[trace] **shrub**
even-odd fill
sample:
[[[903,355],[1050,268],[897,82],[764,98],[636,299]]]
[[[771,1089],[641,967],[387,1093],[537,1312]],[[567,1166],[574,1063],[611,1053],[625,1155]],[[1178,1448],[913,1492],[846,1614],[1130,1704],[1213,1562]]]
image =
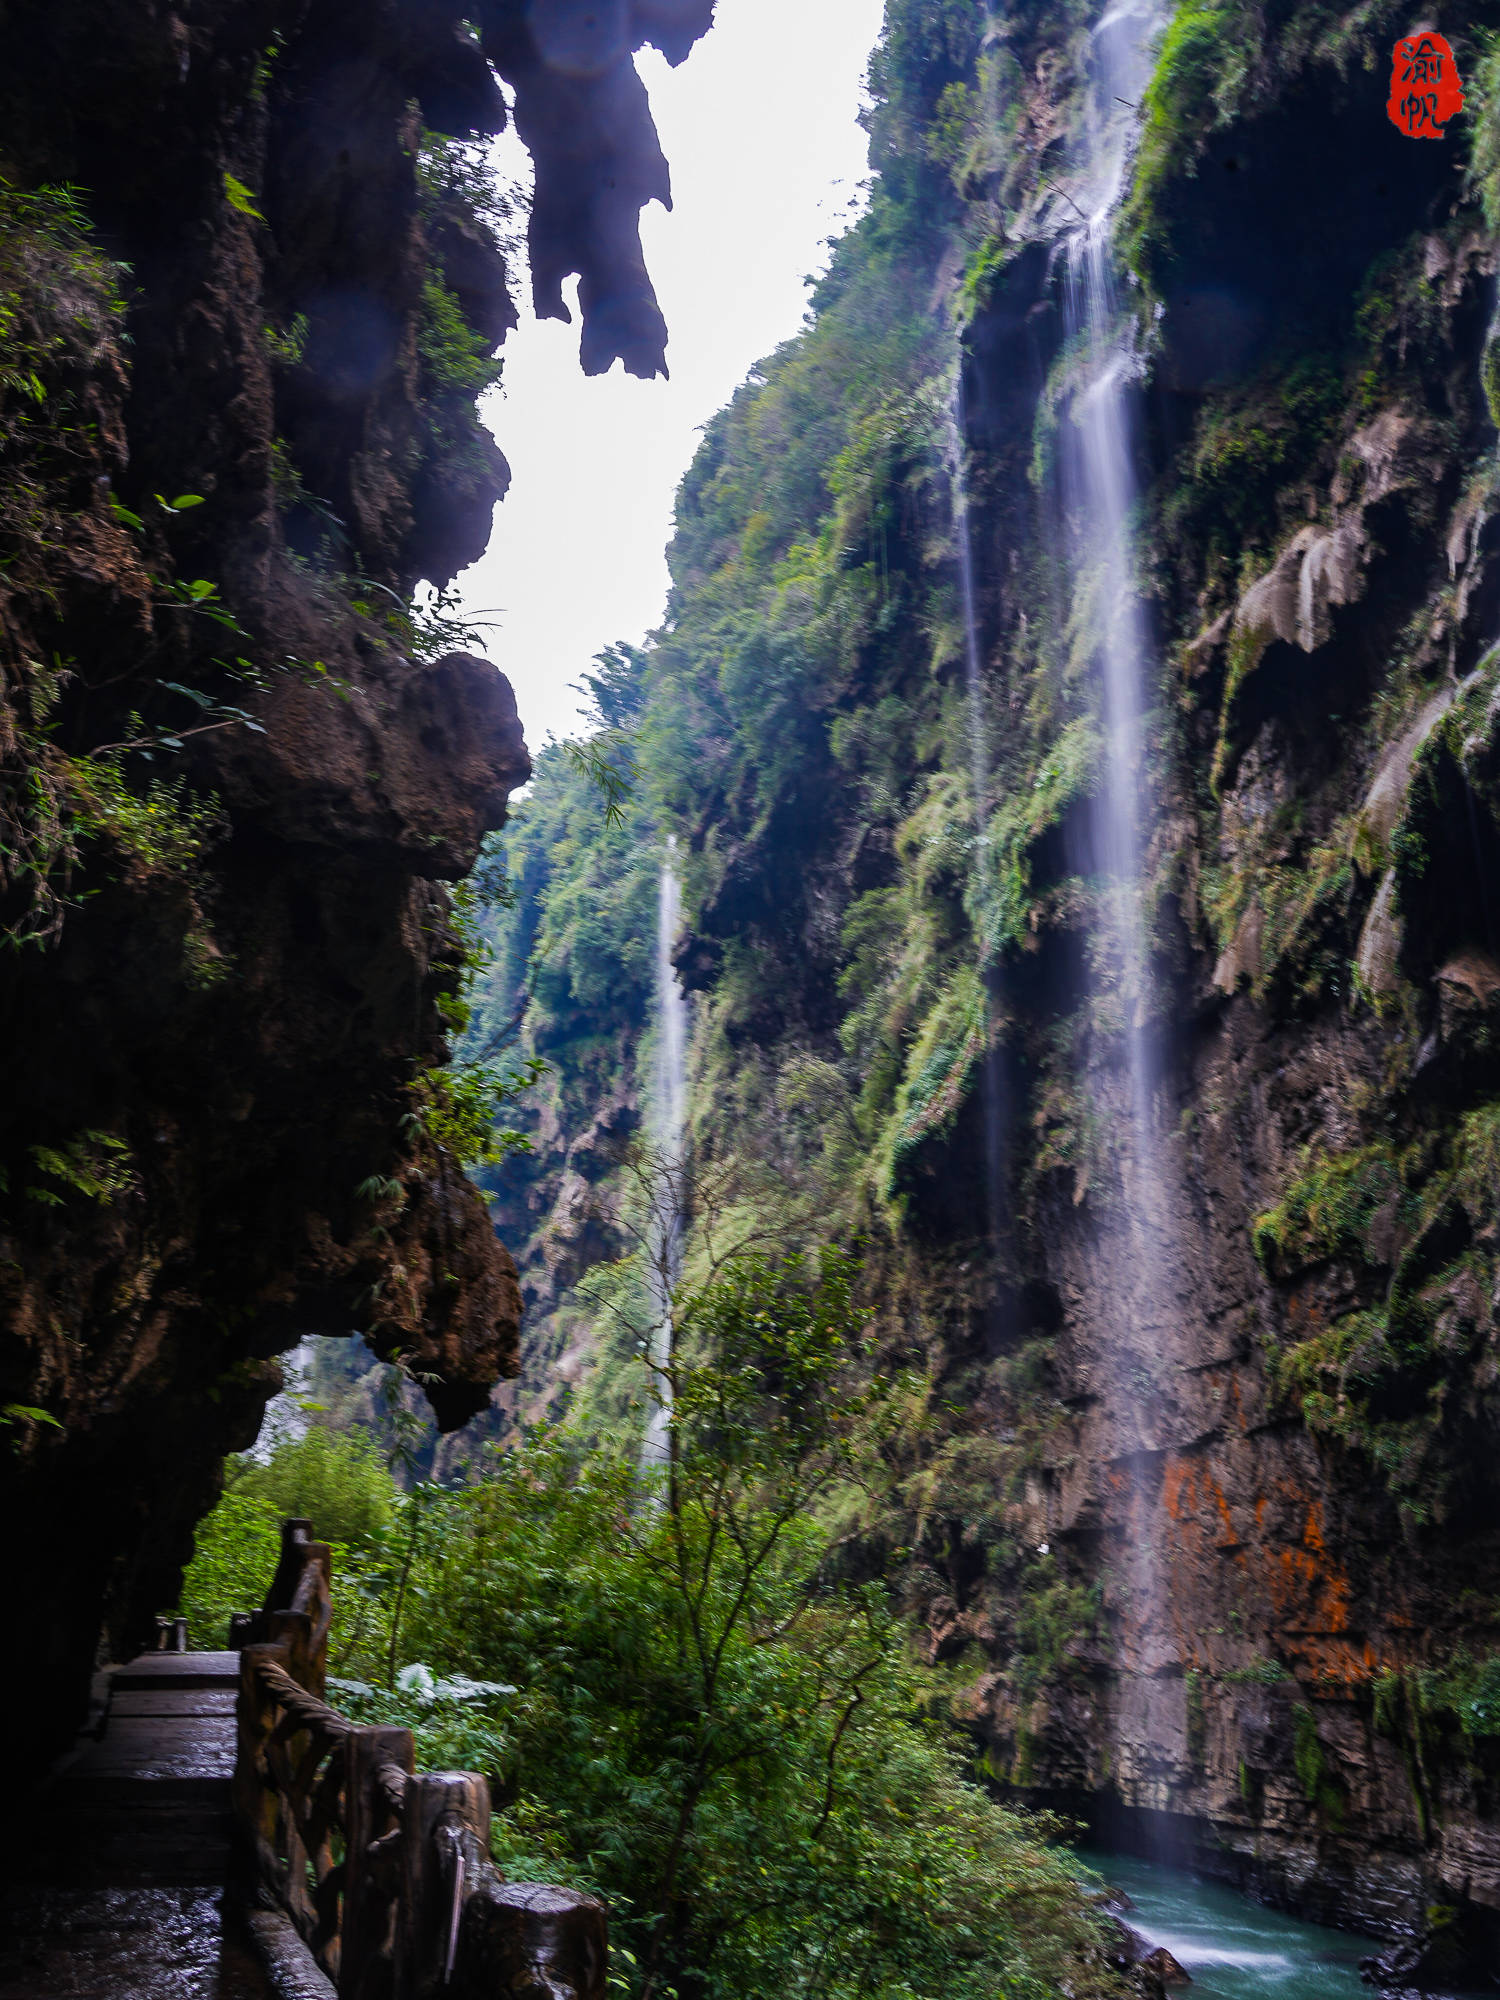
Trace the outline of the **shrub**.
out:
[[[230,1492],[234,1497],[266,1505],[276,1517],[304,1517],[312,1521],[317,1539],[351,1545],[378,1545],[389,1532],[393,1518],[395,1483],[372,1438],[361,1432],[338,1432],[313,1424],[301,1438],[285,1440],[266,1463],[239,1460]]]

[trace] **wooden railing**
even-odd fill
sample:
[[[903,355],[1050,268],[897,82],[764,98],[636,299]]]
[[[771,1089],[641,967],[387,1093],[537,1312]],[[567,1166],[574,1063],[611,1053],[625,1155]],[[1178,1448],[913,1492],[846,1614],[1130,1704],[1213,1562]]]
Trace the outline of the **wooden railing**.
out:
[[[326,1654],[331,1615],[330,1554],[304,1519],[284,1523],[282,1554],[264,1609],[232,1621],[230,1643],[241,1655],[235,1802],[251,1844],[262,1893],[283,1909],[344,2000],[603,2000],[608,1933],[601,1904],[572,1890],[503,1882],[489,1855],[490,1799],[485,1779],[473,1773],[417,1774],[409,1729],[357,1725],[326,1703]]]

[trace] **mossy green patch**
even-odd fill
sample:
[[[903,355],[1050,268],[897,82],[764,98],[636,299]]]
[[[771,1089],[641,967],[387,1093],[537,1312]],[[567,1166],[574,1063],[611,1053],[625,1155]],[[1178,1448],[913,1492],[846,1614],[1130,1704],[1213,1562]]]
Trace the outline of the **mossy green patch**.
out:
[[[899,1199],[917,1155],[928,1142],[948,1135],[962,1106],[974,1090],[977,1075],[990,1046],[990,1005],[981,980],[972,966],[959,967],[924,1022],[908,1058],[905,1080],[897,1098],[896,1117],[886,1140],[884,1188],[887,1199]]]
[[[1309,1162],[1278,1204],[1254,1223],[1255,1250],[1268,1272],[1287,1280],[1335,1259],[1348,1263],[1364,1302],[1324,1318],[1315,1310],[1313,1330],[1267,1354],[1273,1390],[1300,1411],[1308,1426],[1369,1458],[1408,1510],[1423,1519],[1442,1503],[1453,1472],[1441,1446],[1452,1389],[1492,1326],[1497,1263],[1489,1242],[1500,1179],[1500,1103],[1489,1103],[1403,1144],[1385,1140]]]
[[[1303,1172],[1290,1184],[1278,1205],[1257,1217],[1252,1230],[1257,1257],[1273,1275],[1289,1275],[1340,1253],[1370,1263],[1381,1261],[1370,1237],[1375,1216],[1401,1202],[1406,1192],[1405,1159],[1390,1142],[1379,1142],[1349,1153],[1311,1159]]]
[[[1144,99],[1144,117],[1136,168],[1126,210],[1123,248],[1130,264],[1149,281],[1163,253],[1165,234],[1161,211],[1162,195],[1173,178],[1193,172],[1197,151],[1210,129],[1226,123],[1240,108],[1260,45],[1255,15],[1236,3],[1203,5],[1187,0],[1172,13]]]

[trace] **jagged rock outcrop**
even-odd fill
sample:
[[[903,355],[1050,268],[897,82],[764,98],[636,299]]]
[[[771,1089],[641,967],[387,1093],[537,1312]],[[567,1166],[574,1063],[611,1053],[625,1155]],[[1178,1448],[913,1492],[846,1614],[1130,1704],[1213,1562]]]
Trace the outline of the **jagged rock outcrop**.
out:
[[[9,1588],[20,1639],[6,1658],[33,1763],[78,1719],[97,1645],[132,1647],[167,1604],[226,1451],[246,1445],[279,1378],[274,1355],[305,1332],[358,1330],[418,1370],[442,1427],[461,1425],[515,1362],[521,1303],[512,1262],[449,1150],[432,1081],[465,948],[442,885],[465,875],[530,763],[505,679],[409,608],[419,578],[444,585],[482,551],[509,472],[474,411],[513,313],[502,249],[457,147],[502,128],[507,80],[539,174],[531,244],[545,303],[569,271],[581,274],[586,365],[657,371],[666,339],[639,253],[638,208],[667,192],[665,167],[630,54],[648,39],[679,61],[712,15],[709,5],[576,9],[559,0],[485,0],[475,35],[444,0],[193,0],[54,8],[14,0],[0,9],[0,771],[0,997],[10,1062],[0,1115],[0,1489],[18,1532]]]
[[[533,7],[492,0],[483,13],[484,48],[516,91],[516,128],[537,161],[537,186],[529,233],[535,306],[541,317],[571,318],[562,298],[562,281],[576,272],[583,322],[582,362],[586,374],[606,372],[617,357],[632,374],[649,378],[665,371],[666,329],[647,273],[638,231],[638,212],[653,199],[671,207],[670,175],[631,55],[649,42],[675,65],[711,24],[714,0],[608,0],[600,6],[579,6],[572,0],[545,0]]]

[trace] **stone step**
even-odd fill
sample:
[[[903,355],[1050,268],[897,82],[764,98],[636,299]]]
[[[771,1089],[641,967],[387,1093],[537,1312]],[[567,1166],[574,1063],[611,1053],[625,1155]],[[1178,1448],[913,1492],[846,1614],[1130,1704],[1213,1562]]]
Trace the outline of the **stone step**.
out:
[[[224,1921],[224,1892],[239,1858],[232,1802],[237,1654],[149,1654],[113,1672],[99,1690],[98,1723],[34,1798],[24,1846],[0,1878],[0,2000],[209,2000],[269,2000],[269,1989],[243,1926]]]
[[[144,1654],[112,1671],[112,1687],[115,1694],[128,1690],[205,1689],[239,1685],[240,1655],[236,1652],[156,1653]]]
[[[163,1689],[154,1686],[149,1688],[127,1688],[114,1693],[108,1708],[109,1723],[112,1727],[122,1718],[167,1717],[234,1716],[237,1697],[237,1686]]]
[[[102,1738],[83,1746],[65,1774],[75,1780],[94,1776],[134,1774],[144,1784],[161,1779],[194,1776],[226,1779],[232,1775],[236,1750],[236,1722],[232,1713],[181,1718],[172,1716],[118,1717],[112,1712]]]
[[[196,1806],[215,1811],[230,1804],[230,1780],[219,1774],[187,1772],[161,1778],[141,1778],[130,1770],[96,1770],[77,1776],[68,1771],[36,1799],[37,1811],[46,1814],[83,1814],[97,1808],[144,1809],[154,1802],[163,1806]]]
[[[39,1823],[27,1854],[14,1864],[11,1880],[80,1888],[153,1885],[168,1887],[224,1886],[234,1857],[234,1818],[227,1805],[220,1808],[158,1802],[146,1807],[136,1803],[114,1807],[94,1806],[85,1816]]]

